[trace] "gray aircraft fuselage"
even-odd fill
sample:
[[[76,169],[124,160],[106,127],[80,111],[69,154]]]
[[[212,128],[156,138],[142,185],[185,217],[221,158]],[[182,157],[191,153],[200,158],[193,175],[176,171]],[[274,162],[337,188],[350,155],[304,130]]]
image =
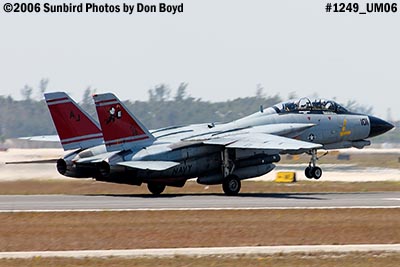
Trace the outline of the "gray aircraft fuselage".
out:
[[[100,146],[71,155],[64,160],[75,162],[76,173],[72,168],[69,176],[75,176],[79,169],[86,170],[81,176],[90,175],[98,180],[139,185],[143,182],[148,183],[161,183],[165,185],[180,186],[184,184],[187,179],[197,177],[197,181],[202,184],[222,184],[224,168],[241,180],[259,176],[269,172],[276,166],[272,163],[279,161],[281,152],[268,149],[227,149],[223,146],[207,145],[202,142],[213,137],[233,137],[239,134],[253,134],[261,133],[277,135],[322,145],[321,149],[362,148],[370,144],[369,138],[383,133],[391,129],[392,125],[380,119],[368,115],[351,113],[333,101],[316,101],[312,102],[307,99],[304,104],[293,102],[282,103],[229,123],[219,124],[200,124],[160,129],[151,131],[156,140],[153,144],[144,148],[140,147],[118,152],[106,152],[105,146]],[[165,170],[148,170],[128,168],[117,164],[124,161],[173,161],[181,164]],[[99,158],[98,163],[94,164],[85,164],[85,158],[92,160],[93,156]],[[284,153],[297,154],[311,151],[304,150],[285,151]]]

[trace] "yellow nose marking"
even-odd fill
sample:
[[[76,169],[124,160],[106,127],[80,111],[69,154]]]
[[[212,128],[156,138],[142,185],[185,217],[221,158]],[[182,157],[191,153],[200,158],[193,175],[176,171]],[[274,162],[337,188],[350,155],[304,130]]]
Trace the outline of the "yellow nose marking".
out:
[[[351,134],[351,131],[350,130],[346,131],[347,120],[345,119],[344,119],[342,128],[340,134],[341,137],[346,136]]]

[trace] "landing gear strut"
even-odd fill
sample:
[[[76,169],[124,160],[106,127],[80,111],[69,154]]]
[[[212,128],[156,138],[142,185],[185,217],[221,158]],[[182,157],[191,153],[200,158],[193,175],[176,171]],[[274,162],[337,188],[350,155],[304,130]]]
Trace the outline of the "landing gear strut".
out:
[[[232,174],[235,168],[235,164],[231,159],[230,161],[228,150],[225,149],[225,150],[221,152],[222,166],[222,174],[224,178],[222,183],[222,187],[225,194],[229,196],[237,196],[241,188],[241,182],[239,178],[235,175]]]
[[[317,179],[321,178],[322,174],[322,170],[320,167],[316,166],[316,162],[317,162],[319,158],[317,156],[317,151],[318,150],[314,149],[310,151],[311,157],[311,159],[309,163],[309,165],[305,170],[305,176],[310,179],[312,178]],[[323,156],[327,154],[327,153],[323,155]]]

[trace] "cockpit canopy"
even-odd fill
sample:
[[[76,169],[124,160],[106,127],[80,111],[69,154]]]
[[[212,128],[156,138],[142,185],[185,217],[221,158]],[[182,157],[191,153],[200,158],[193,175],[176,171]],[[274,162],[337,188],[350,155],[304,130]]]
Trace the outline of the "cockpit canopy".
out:
[[[311,112],[329,112],[341,114],[350,113],[349,111],[334,101],[333,100],[317,99],[312,101],[308,98],[300,98],[302,99],[291,101],[285,102],[278,104],[273,107],[277,113],[288,113]]]

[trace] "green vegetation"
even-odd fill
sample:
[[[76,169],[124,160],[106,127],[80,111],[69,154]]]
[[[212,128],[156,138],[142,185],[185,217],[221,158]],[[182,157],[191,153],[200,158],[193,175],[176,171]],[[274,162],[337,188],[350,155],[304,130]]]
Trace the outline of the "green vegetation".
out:
[[[170,95],[171,90],[165,85],[159,85],[154,88],[149,90],[149,101],[125,101],[127,106],[147,127],[151,129],[174,125],[180,125],[205,122],[227,122],[250,114],[257,111],[260,105],[267,107],[282,101],[279,96],[263,96],[262,91],[260,88],[255,96],[213,103],[192,97],[187,94],[187,84],[182,83],[176,91],[175,97]],[[33,91],[31,86],[26,86],[21,90],[24,100],[15,100],[10,96],[0,96],[0,138],[6,138],[52,134],[56,134],[52,121],[45,102],[42,98],[38,100],[32,97]],[[84,91],[82,100],[79,104],[91,115],[96,118],[97,117],[91,96],[95,91],[89,87]],[[38,95],[42,95],[46,88],[41,84]]]
[[[30,99],[26,99],[21,101],[17,101],[8,96],[9,97],[0,96],[0,136],[3,141],[5,138],[25,136],[32,136],[46,134],[55,134],[55,129],[52,123],[50,115],[45,102],[42,100],[38,101]]]

